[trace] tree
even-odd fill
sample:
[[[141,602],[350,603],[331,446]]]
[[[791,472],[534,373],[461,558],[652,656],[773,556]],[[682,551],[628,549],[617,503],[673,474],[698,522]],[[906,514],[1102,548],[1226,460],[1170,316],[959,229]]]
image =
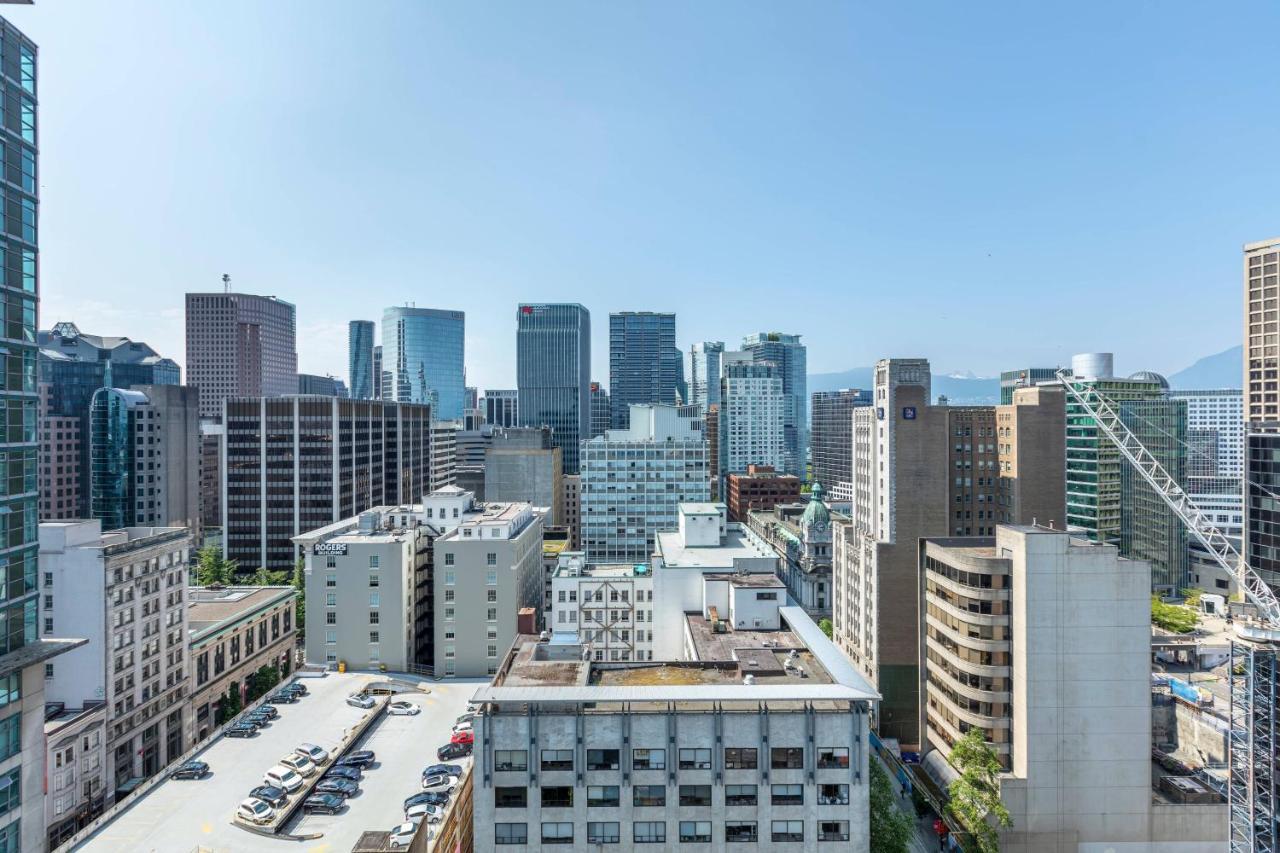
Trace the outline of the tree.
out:
[[[240,692],[240,686],[238,682],[232,682],[229,686],[226,694],[219,697],[216,710],[215,722],[219,725],[237,715],[244,708]]]
[[[892,781],[874,754],[870,760],[870,853],[909,853],[914,832],[914,823],[911,817],[900,810],[896,804]]]
[[[299,640],[305,639],[305,563],[303,557],[299,557],[296,562],[293,574],[292,583],[297,593],[295,611],[295,629]]]
[[[980,853],[996,853],[999,849],[998,828],[1012,826],[1011,817],[1000,799],[998,776],[1002,769],[996,753],[984,740],[982,730],[974,728],[967,733],[955,745],[949,754],[949,762],[961,775],[949,785],[947,811],[958,819],[972,835]]]
[[[1158,596],[1152,594],[1151,605],[1151,619],[1154,624],[1163,629],[1177,633],[1189,633],[1194,630],[1198,620],[1197,612],[1190,608],[1161,601]]]
[[[220,549],[216,546],[207,546],[198,552],[196,571],[197,583],[202,586],[231,583],[238,566],[237,561],[229,561],[224,558]]]
[[[831,619],[824,618],[819,621],[818,626],[829,639],[833,638],[833,624]]]

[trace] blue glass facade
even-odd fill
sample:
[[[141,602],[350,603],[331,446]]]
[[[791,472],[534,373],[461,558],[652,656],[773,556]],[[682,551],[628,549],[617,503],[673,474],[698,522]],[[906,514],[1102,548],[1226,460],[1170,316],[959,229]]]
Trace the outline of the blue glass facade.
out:
[[[590,367],[590,313],[579,304],[521,304],[517,310],[517,372],[518,414],[521,426],[534,427],[549,426],[552,430],[552,446],[561,448],[563,473],[578,474],[580,441],[590,435],[591,426]]]
[[[806,476],[806,460],[809,444],[808,428],[807,349],[800,341],[800,335],[774,333],[751,334],[743,339],[743,351],[750,353],[755,363],[769,362],[776,365],[783,381],[783,391],[787,399],[787,408],[784,418],[784,439],[786,447],[785,472],[793,474],[804,480]]]
[[[406,307],[395,307],[384,310],[382,336],[384,387],[384,398],[395,401],[432,404],[433,418],[437,420],[462,420],[464,408],[464,367],[465,317],[464,312]]]
[[[90,476],[90,516],[102,520],[102,530],[115,530],[131,525],[134,499],[132,469],[131,465],[134,445],[131,429],[130,410],[136,404],[146,399],[141,393],[112,388],[101,388],[94,393],[90,408],[91,463]]]
[[[375,325],[372,321],[354,320],[349,322],[348,346],[349,350],[349,377],[348,381],[351,399],[374,399],[375,378],[373,361]]]
[[[629,426],[629,413],[631,404],[658,404],[675,405],[683,379],[683,355],[676,346],[675,313],[622,312],[610,314],[610,382],[611,428],[624,429]]]

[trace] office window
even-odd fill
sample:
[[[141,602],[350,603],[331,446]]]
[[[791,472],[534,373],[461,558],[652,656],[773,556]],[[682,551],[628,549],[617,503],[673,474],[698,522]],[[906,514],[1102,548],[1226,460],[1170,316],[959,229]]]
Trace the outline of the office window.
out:
[[[544,750],[541,751],[541,771],[562,770],[573,770],[573,750]]]
[[[633,787],[633,806],[665,806],[665,793],[666,789],[664,785],[638,785]]]
[[[486,566],[495,566],[497,561],[497,554],[494,552],[490,552],[486,554]]]
[[[501,845],[527,845],[527,823],[496,823],[495,828],[495,843]]]
[[[374,610],[369,611],[369,620],[368,620],[370,624],[380,624],[380,611]]]
[[[336,579],[336,574],[332,573],[328,573],[326,576],[326,587],[330,588],[334,588],[337,584]]]
[[[370,631],[369,634],[369,641],[372,645],[380,642],[380,633],[377,631]]]
[[[372,569],[376,569],[380,567],[380,557],[376,555],[371,555],[369,558],[369,567]]]
[[[495,586],[497,583],[497,573],[494,571],[487,571],[486,574],[486,585],[491,586]]]
[[[821,805],[847,805],[849,802],[849,786],[846,784],[820,784],[818,792],[818,803]]]
[[[771,802],[775,805],[803,805],[803,785],[797,784],[774,784],[771,791]]]
[[[497,621],[497,608],[487,608],[487,614],[486,621]]]
[[[336,630],[325,630],[325,641],[327,645],[335,645],[337,640]]]
[[[372,609],[380,606],[380,593],[369,593],[369,605]]]
[[[587,826],[587,838],[589,844],[617,844],[620,840],[620,824],[616,822],[589,822]]]
[[[725,769],[757,769],[757,748],[726,748],[724,751]]]
[[[528,789],[524,787],[495,787],[495,808],[526,808],[528,799]]]
[[[848,821],[819,821],[818,826],[818,841],[832,842],[849,841],[849,826]]]
[[[725,785],[725,801],[727,806],[756,806],[758,801],[758,790],[757,785]]]
[[[803,769],[803,748],[780,748],[776,747],[771,749],[771,769]]]
[[[756,822],[742,821],[726,821],[725,826],[725,841],[730,843],[737,842],[754,843],[758,841],[758,830]]]
[[[709,843],[711,839],[711,823],[702,821],[681,821],[679,824],[680,842]]]
[[[619,766],[619,750],[613,749],[588,749],[586,754],[587,770],[617,770]]]
[[[711,769],[711,749],[681,748],[678,752],[678,768],[683,769]]]
[[[444,556],[444,565],[451,566],[455,565],[455,553],[446,553]]]
[[[336,625],[336,613],[332,611],[329,611],[325,613],[326,619],[326,625]]]
[[[800,842],[804,841],[803,832],[803,821],[772,821],[771,832],[771,839],[775,842]]]
[[[849,767],[849,749],[842,747],[822,747],[818,749],[817,762],[819,769],[845,769]]]
[[[326,606],[331,607],[336,607],[336,592],[331,592],[326,594]]]
[[[587,807],[616,807],[620,805],[620,795],[618,786],[587,786]]]
[[[665,822],[657,821],[633,822],[633,841],[638,844],[645,843],[666,843],[666,827]]]
[[[527,750],[495,750],[494,757],[495,771],[527,771]]]
[[[541,804],[543,808],[557,807],[562,808],[573,807],[573,786],[550,786],[541,788]]]
[[[543,822],[541,840],[543,844],[573,844],[573,824],[568,822],[562,823],[547,823]]]
[[[680,785],[679,790],[679,806],[711,806],[711,789],[709,785]]]
[[[456,584],[456,573],[453,571],[446,571],[444,575],[444,583],[451,586]]]

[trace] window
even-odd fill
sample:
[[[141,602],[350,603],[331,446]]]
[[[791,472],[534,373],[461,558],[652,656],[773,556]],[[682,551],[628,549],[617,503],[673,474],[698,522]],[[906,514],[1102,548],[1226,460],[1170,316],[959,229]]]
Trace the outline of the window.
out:
[[[565,808],[572,807],[573,801],[573,786],[551,786],[541,788],[541,804],[543,808],[560,807]]]
[[[613,749],[588,749],[586,754],[587,770],[619,770],[619,750]]]
[[[369,573],[369,587],[378,587],[380,584],[380,579],[378,574],[374,573]]]
[[[703,843],[709,843],[711,839],[711,823],[700,821],[681,821],[679,824],[680,842]]]
[[[849,836],[848,821],[820,821],[818,824],[818,841],[849,841]]]
[[[757,748],[726,748],[724,751],[725,769],[757,769]]]
[[[497,621],[497,608],[487,608],[487,614],[486,621]]]
[[[847,805],[849,802],[849,786],[846,784],[820,784],[818,792],[818,803],[821,805]]]
[[[336,625],[336,612],[330,611],[326,613],[326,625]]]
[[[756,592],[756,600],[761,600],[776,601],[779,595],[775,592]]]
[[[495,750],[494,757],[495,771],[527,771],[527,750]]]
[[[369,634],[369,642],[372,644],[376,644],[380,642],[380,633],[377,631],[370,631]]]
[[[336,592],[331,592],[326,594],[326,606],[331,607],[335,607],[337,602],[336,601]]]
[[[325,630],[325,639],[326,645],[336,645],[337,639],[337,634],[336,630]]]
[[[456,572],[452,571],[446,571],[444,576],[444,580],[445,584],[450,586],[455,585],[456,581]]]
[[[487,645],[487,657],[492,659],[497,657],[497,645]]]
[[[496,823],[495,828],[495,843],[501,845],[527,845],[527,823]]]
[[[633,806],[665,806],[665,793],[666,789],[664,785],[638,785],[633,787]]]
[[[680,748],[678,752],[678,765],[680,769],[711,769],[711,749]]]
[[[772,821],[771,834],[772,840],[776,842],[803,841],[803,821]]]
[[[771,769],[803,769],[803,748],[776,748],[771,748]]]
[[[709,785],[680,785],[679,790],[679,806],[700,806],[711,806],[711,789]]]
[[[562,823],[544,823],[542,825],[542,833],[541,840],[543,844],[573,844],[573,824],[568,822]]]
[[[380,611],[376,610],[369,610],[369,618],[368,620],[370,624],[380,624]]]
[[[380,597],[379,593],[374,592],[369,594],[369,605],[372,609],[380,606]]]
[[[639,770],[644,769],[654,769],[658,770],[665,769],[665,749],[633,749],[633,769]]]
[[[369,568],[376,569],[380,567],[380,557],[376,555],[371,555],[369,558]]]
[[[545,771],[560,770],[573,770],[573,750],[541,750],[541,770]]]
[[[620,803],[619,786],[587,786],[587,807],[618,807]]]
[[[487,571],[486,574],[486,586],[495,586],[497,583],[497,573],[494,571]]]
[[[528,789],[524,787],[495,787],[495,808],[526,808]]]
[[[756,822],[740,821],[726,821],[725,826],[725,842],[748,842],[753,843],[758,841],[758,830]]]
[[[486,598],[488,603],[497,603],[497,591],[494,589],[490,589],[486,591]]]
[[[803,805],[803,785],[797,784],[774,784],[771,791],[771,802],[775,805]]]
[[[849,749],[837,747],[823,747],[818,750],[817,763],[819,769],[845,769],[849,767]]]
[[[497,560],[497,554],[494,552],[488,552],[486,555],[486,566],[496,566]]]
[[[756,806],[758,799],[758,790],[756,785],[725,785],[725,798],[726,806]]]
[[[447,566],[451,566],[455,565],[455,555],[452,553],[446,553],[444,556],[444,564]]]
[[[649,821],[645,822],[634,822],[633,827],[633,841],[638,844],[645,843],[665,843],[666,839],[665,831],[666,827],[665,822],[657,821]]]

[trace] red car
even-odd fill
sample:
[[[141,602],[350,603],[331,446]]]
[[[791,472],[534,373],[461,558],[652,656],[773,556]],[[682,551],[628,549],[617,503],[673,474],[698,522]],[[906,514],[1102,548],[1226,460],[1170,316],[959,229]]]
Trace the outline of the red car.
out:
[[[453,734],[450,742],[456,744],[465,744],[469,745],[474,744],[474,733],[470,730],[465,730]]]

